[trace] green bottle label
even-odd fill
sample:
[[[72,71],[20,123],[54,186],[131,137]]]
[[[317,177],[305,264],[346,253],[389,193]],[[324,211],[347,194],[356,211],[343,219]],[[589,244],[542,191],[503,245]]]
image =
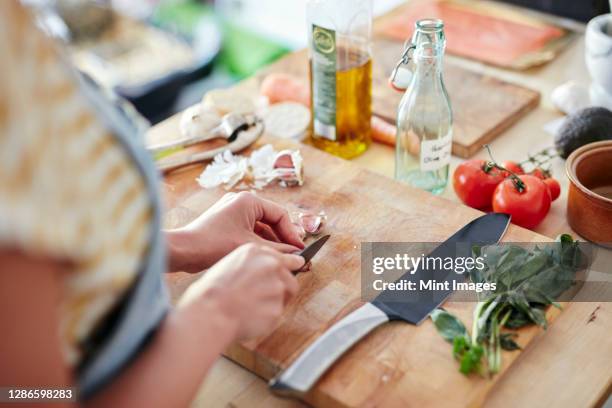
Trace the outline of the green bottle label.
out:
[[[334,141],[336,140],[336,40],[335,31],[312,24],[312,78],[314,130],[315,135],[321,137]]]

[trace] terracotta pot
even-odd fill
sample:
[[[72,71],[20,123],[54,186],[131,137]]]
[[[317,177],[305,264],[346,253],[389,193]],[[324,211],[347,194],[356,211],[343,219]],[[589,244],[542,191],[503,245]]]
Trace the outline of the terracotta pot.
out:
[[[566,170],[570,183],[568,198],[567,215],[568,221],[572,229],[586,239],[607,247],[612,247],[612,141],[602,141],[588,144],[574,151],[568,158],[566,162]]]

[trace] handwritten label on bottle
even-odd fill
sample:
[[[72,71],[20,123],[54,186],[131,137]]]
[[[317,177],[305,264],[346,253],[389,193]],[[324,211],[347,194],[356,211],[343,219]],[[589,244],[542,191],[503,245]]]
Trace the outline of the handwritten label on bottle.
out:
[[[421,142],[420,153],[420,171],[434,171],[450,164],[452,141],[452,135],[449,134],[439,139],[433,140],[426,140]]]

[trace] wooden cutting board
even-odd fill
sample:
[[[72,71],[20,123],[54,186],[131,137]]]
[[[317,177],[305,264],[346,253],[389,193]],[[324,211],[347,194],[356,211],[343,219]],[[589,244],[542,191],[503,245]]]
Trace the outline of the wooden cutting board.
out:
[[[447,62],[444,67],[444,79],[451,101],[454,116],[453,135],[453,154],[460,157],[467,158],[471,156],[534,108],[539,104],[540,94],[536,91],[496,79],[492,77],[472,72]],[[373,112],[391,122],[395,122],[398,105],[403,94],[394,90],[388,86],[388,78],[402,52],[402,44],[384,39],[375,39],[373,46],[373,83],[372,88]],[[285,57],[268,67],[256,77],[260,81],[269,72],[284,72],[308,79],[308,59],[306,49]]]
[[[478,211],[413,188],[369,171],[310,147],[264,136],[257,144],[271,143],[278,149],[299,147],[304,158],[305,170],[305,185],[288,189],[271,185],[256,194],[286,205],[325,211],[328,216],[326,230],[332,237],[313,261],[311,272],[298,275],[301,289],[296,299],[290,304],[277,328],[266,337],[232,346],[225,352],[228,357],[267,380],[287,366],[311,343],[336,321],[360,305],[360,242],[374,241],[441,242],[471,220],[482,214]],[[418,327],[399,322],[386,324],[372,333],[343,356],[316,385],[304,400],[317,407],[345,407],[382,406],[386,407],[429,406],[466,407],[479,404],[521,352],[504,352],[502,372],[493,379],[463,376],[451,355],[451,346],[438,335],[429,319]],[[165,228],[181,227],[204,211],[225,193],[224,189],[202,190],[195,181],[204,166],[194,165],[167,175],[163,188],[166,199]],[[520,242],[545,241],[549,239],[511,224],[504,240]],[[178,132],[177,116],[152,129],[149,139],[159,142]],[[175,299],[197,276],[178,273],[167,276]],[[461,316],[470,328],[472,303],[448,303],[444,306],[451,312]],[[524,347],[541,331],[532,326],[520,332],[518,343]],[[551,319],[556,311],[551,309]]]

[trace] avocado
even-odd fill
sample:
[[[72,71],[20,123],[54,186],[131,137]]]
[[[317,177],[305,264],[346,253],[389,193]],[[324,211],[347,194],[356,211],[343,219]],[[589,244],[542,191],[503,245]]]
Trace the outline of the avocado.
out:
[[[555,137],[555,146],[561,157],[565,159],[575,150],[586,144],[598,141],[607,140],[612,140],[612,111],[602,107],[589,107],[578,111],[568,116]]]

